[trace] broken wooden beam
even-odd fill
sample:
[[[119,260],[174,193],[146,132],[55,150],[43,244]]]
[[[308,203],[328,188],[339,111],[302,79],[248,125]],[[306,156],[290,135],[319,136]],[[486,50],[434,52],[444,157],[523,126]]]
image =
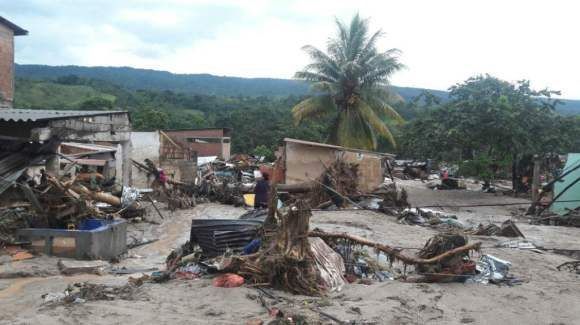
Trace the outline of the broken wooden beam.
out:
[[[439,262],[448,257],[473,250],[479,250],[481,246],[481,242],[461,246],[434,257],[426,259],[420,258],[413,256],[408,256],[401,253],[401,250],[390,246],[374,242],[364,238],[345,233],[328,233],[320,231],[313,231],[309,233],[309,237],[319,237],[323,239],[343,239],[351,241],[357,244],[372,247],[406,264],[412,265],[425,264],[434,264]]]
[[[94,192],[90,190],[84,186],[79,184],[75,184],[71,187],[75,192],[80,193],[86,196],[95,201],[106,203],[112,206],[117,207],[121,207],[121,199],[118,197],[108,193],[102,192]]]

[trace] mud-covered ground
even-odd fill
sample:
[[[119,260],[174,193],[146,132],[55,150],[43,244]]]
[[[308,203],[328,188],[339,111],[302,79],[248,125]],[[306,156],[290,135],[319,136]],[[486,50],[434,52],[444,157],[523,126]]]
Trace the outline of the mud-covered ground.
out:
[[[319,310],[346,322],[381,324],[580,324],[580,283],[578,275],[556,270],[556,266],[572,259],[548,252],[539,253],[527,250],[490,248],[506,238],[471,236],[469,241],[482,241],[483,252],[513,262],[511,273],[525,282],[514,287],[474,284],[421,284],[392,281],[347,285],[342,291],[331,293],[326,297],[300,297],[274,291],[275,296],[286,297],[277,306],[289,314],[298,313],[306,315],[312,322],[334,323],[329,319],[312,310]],[[41,297],[42,293],[63,291],[69,283],[85,281],[112,284],[124,284],[129,276],[93,275],[61,276],[56,268],[57,258],[39,257],[31,260],[0,265],[0,324],[244,324],[249,320],[260,319],[267,323],[272,319],[256,298],[258,290],[247,286],[229,289],[212,287],[211,279],[174,280],[161,284],[145,283],[132,300],[94,301],[66,306],[44,306]],[[130,250],[126,258],[117,265],[135,268],[163,268],[165,255],[188,239],[191,218],[235,218],[243,213],[244,209],[205,203],[191,210],[182,210],[171,215],[165,210],[166,217],[158,227],[145,224],[132,225],[130,234],[136,237],[159,238],[157,242]],[[404,252],[412,254],[437,232],[430,228],[398,224],[393,217],[368,211],[314,211],[311,226],[330,231],[345,231],[390,245],[407,248]],[[406,181],[402,183],[408,190],[413,205],[464,205],[498,203],[516,203],[525,201],[504,196],[471,191],[434,191],[426,189],[420,182]],[[518,219],[518,225],[527,238],[547,248],[580,249],[580,229],[572,228],[528,225],[525,219]],[[458,215],[459,219],[466,222],[502,222],[523,206],[443,208],[437,209]],[[5,279],[1,277],[28,276]],[[267,297],[267,303],[272,304],[273,300]]]

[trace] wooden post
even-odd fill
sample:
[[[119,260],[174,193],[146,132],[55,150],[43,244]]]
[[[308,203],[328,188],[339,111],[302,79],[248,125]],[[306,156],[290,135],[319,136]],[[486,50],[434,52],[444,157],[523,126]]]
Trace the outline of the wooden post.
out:
[[[518,186],[519,177],[518,176],[518,160],[517,162],[518,157],[516,153],[512,153],[512,188],[514,197],[517,197],[519,187]]]
[[[536,210],[535,209],[539,202],[540,194],[539,192],[540,188],[540,173],[541,161],[538,155],[534,155],[533,180],[532,178],[532,210]]]

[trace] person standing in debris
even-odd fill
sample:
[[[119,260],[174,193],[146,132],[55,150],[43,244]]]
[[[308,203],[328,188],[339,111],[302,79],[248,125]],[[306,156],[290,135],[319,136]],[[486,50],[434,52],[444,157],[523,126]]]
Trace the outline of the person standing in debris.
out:
[[[254,203],[254,209],[267,208],[268,206],[268,199],[270,188],[269,182],[269,178],[268,174],[263,174],[261,178],[257,182],[254,191],[255,196]]]

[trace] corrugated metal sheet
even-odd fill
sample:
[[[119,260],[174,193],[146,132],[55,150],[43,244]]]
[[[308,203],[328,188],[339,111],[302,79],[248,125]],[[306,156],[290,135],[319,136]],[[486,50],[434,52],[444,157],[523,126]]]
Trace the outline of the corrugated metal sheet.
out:
[[[123,111],[89,111],[55,110],[42,110],[20,109],[0,109],[0,121],[12,121],[16,122],[23,121],[23,122],[34,121],[53,120],[64,119],[74,117],[89,117],[94,116],[127,113]]]
[[[117,148],[112,146],[108,146],[88,143],[63,142],[62,141],[61,146],[62,147],[63,146],[70,147],[86,151],[87,152],[99,152],[97,153],[106,152],[116,152]]]
[[[225,253],[228,248],[235,252],[240,251],[257,236],[257,232],[263,222],[262,220],[241,220],[219,219],[192,219],[191,235],[190,239],[191,243],[197,243],[202,248],[203,254],[207,257],[214,257]]]
[[[35,143],[24,143],[19,152],[4,152],[0,151],[0,194],[12,186],[25,169],[30,166],[39,163],[55,153],[58,144],[55,140],[41,145]]]
[[[571,186],[566,192],[559,197],[557,201],[551,207],[551,211],[560,215],[564,215],[570,210],[576,209],[580,206],[580,202],[575,201],[580,198],[580,183]],[[554,188],[554,197],[558,196],[563,190],[579,178],[580,178],[580,170],[578,169],[565,176],[563,180],[555,183]],[[580,153],[569,153],[566,164],[564,168],[564,172],[572,169],[580,163]]]

